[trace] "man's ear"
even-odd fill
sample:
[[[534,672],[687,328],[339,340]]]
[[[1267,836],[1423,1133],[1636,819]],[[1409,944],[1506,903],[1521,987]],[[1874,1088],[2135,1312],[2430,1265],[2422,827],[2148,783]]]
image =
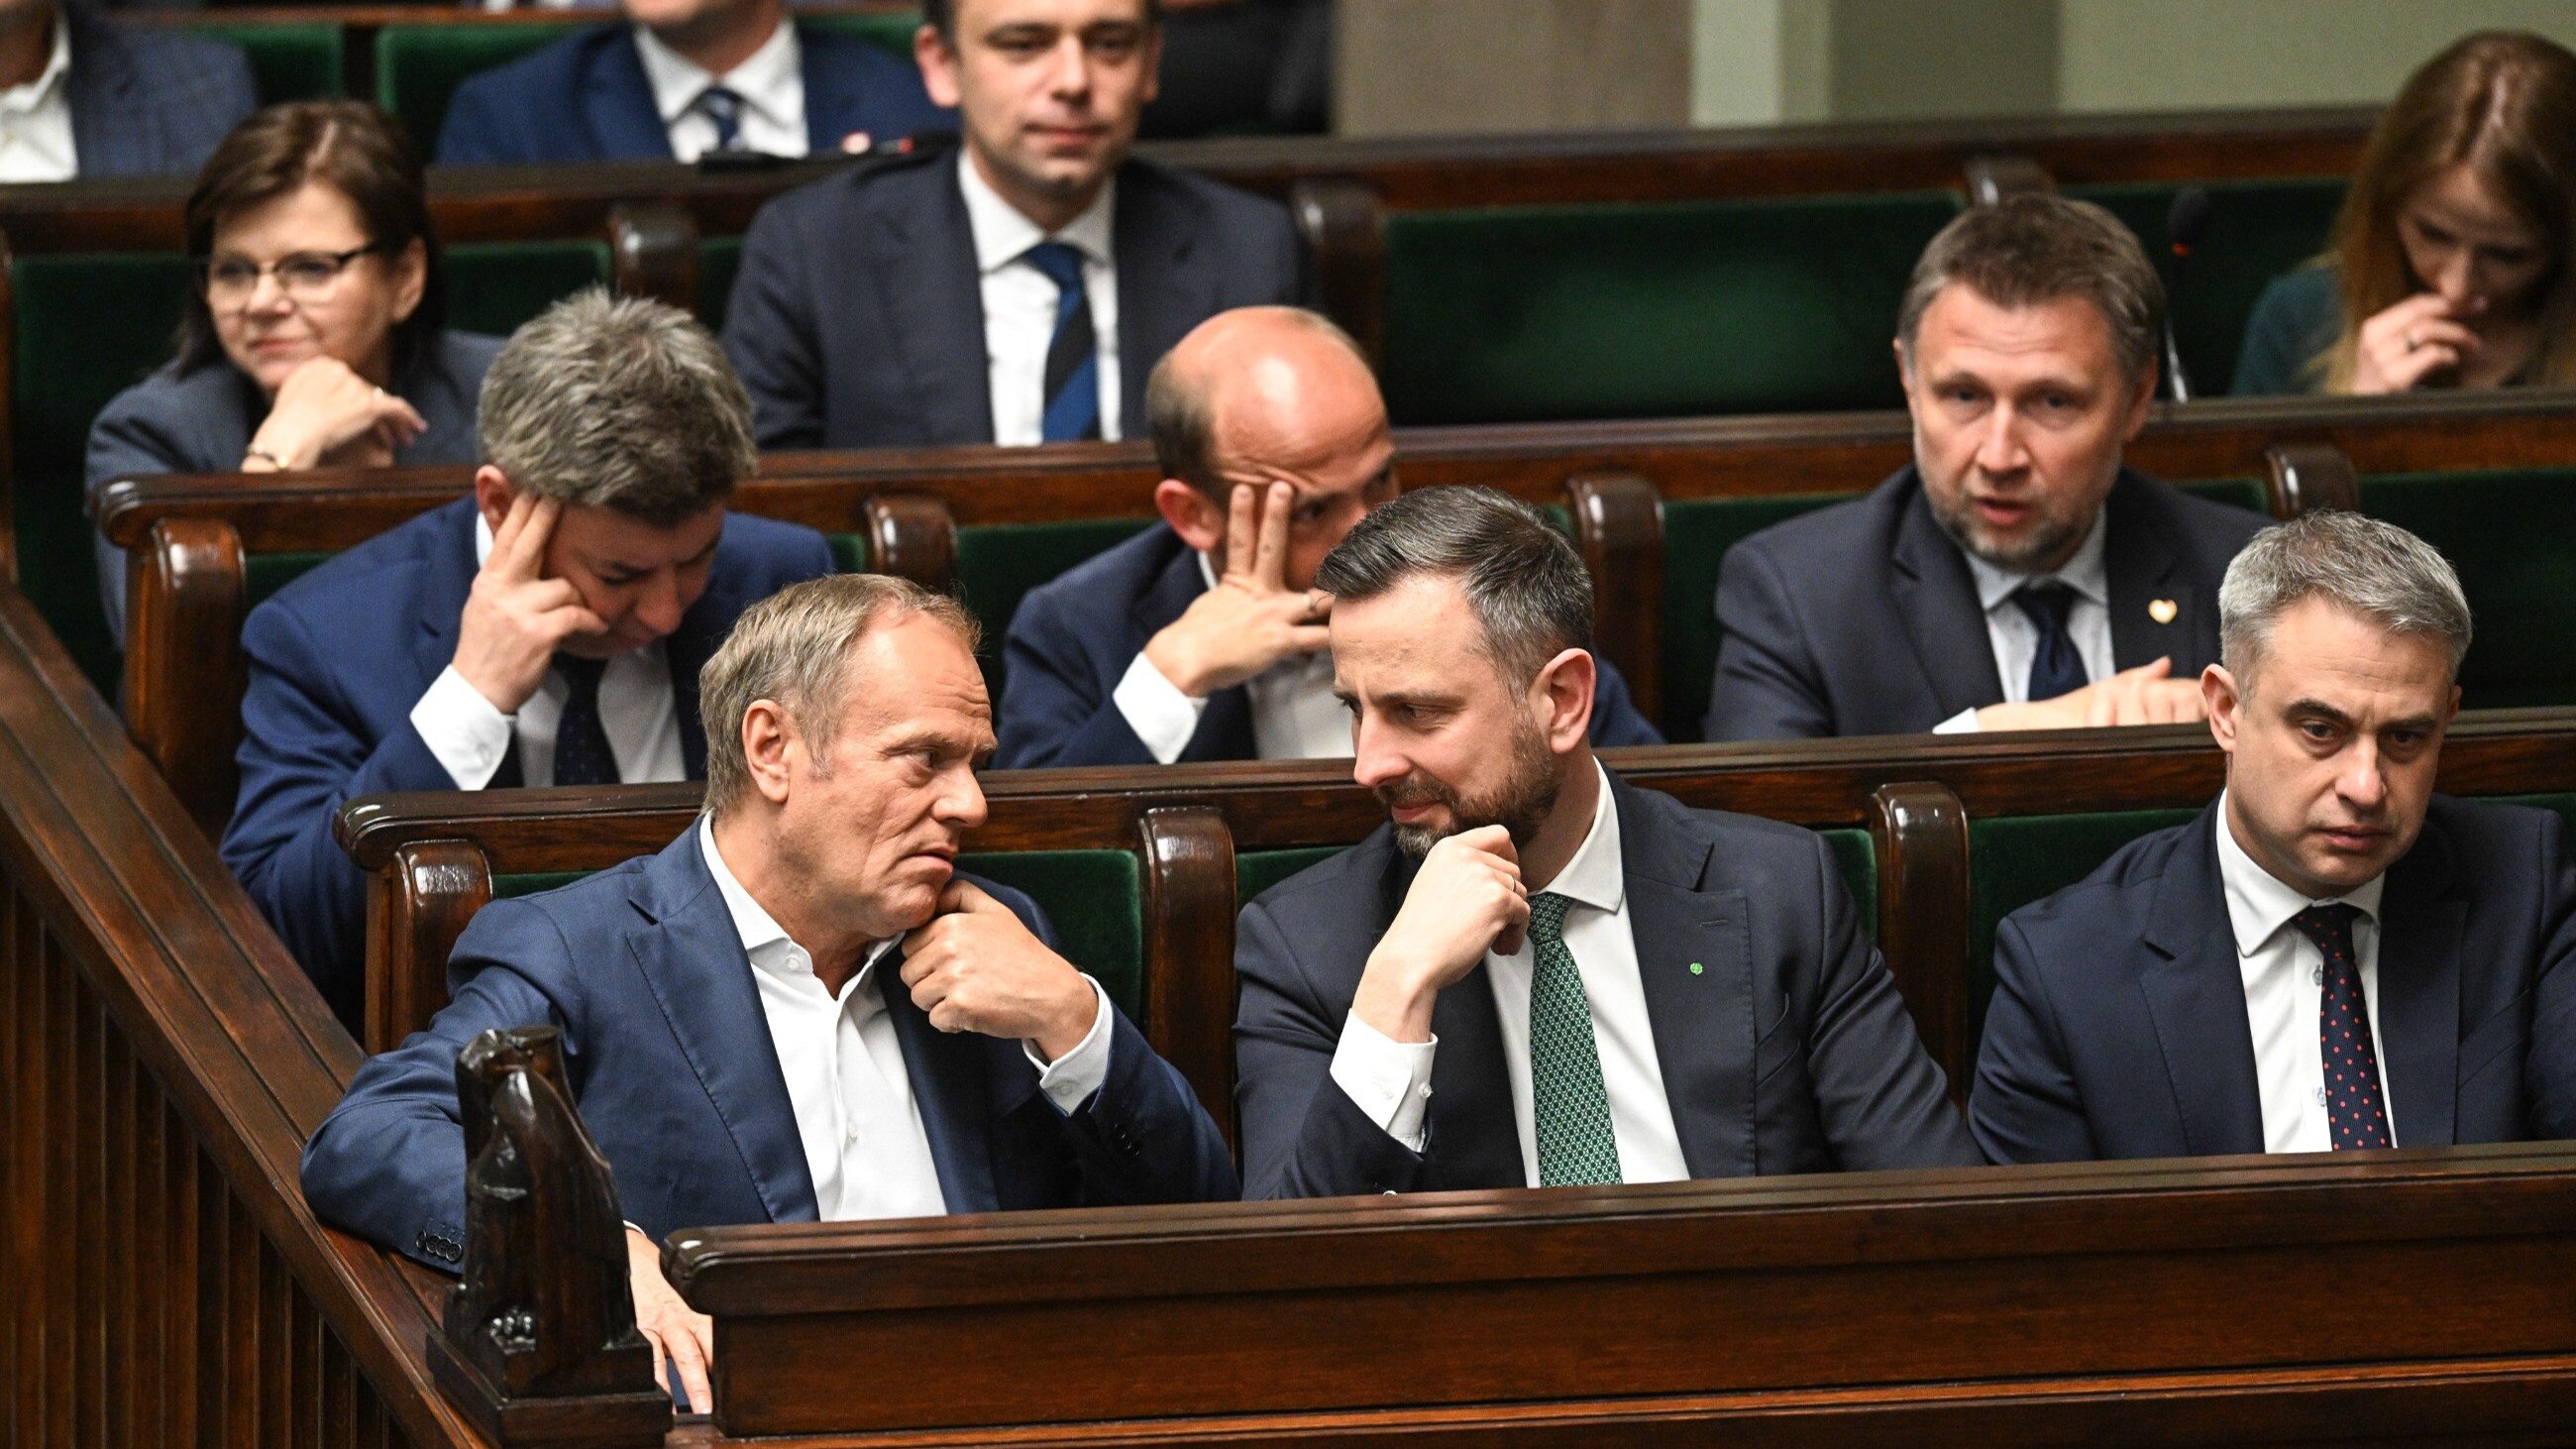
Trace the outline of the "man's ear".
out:
[[[960,105],[961,92],[957,82],[957,54],[935,26],[925,23],[917,29],[914,37],[915,59],[928,93],[935,105],[954,110]],[[957,18],[952,5],[951,18],[953,24]]]
[[[1594,657],[1584,649],[1567,649],[1550,660],[1533,679],[1528,698],[1538,713],[1540,725],[1552,753],[1567,755],[1587,740],[1598,672]]]
[[[2237,682],[2222,665],[2212,664],[2205,668],[2200,680],[2208,722],[2214,739],[2221,749],[2232,755],[2241,721],[2239,710],[2243,700]]]
[[[497,532],[518,495],[516,488],[498,468],[488,463],[478,468],[473,483],[473,489],[479,511],[488,527]]]
[[[1228,524],[1228,512],[1198,488],[1184,481],[1167,478],[1158,483],[1153,497],[1157,511],[1164,521],[1192,548],[1209,555],[1221,564]]]
[[[783,805],[788,798],[790,774],[789,756],[797,739],[792,722],[777,702],[763,697],[750,703],[739,726],[746,770],[754,789],[773,805]]]

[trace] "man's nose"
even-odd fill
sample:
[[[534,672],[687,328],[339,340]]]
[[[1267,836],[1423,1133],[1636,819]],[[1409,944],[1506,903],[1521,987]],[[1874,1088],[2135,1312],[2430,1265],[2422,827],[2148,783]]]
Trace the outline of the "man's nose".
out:
[[[1410,761],[1399,751],[1388,747],[1383,739],[1384,731],[1363,717],[1354,724],[1354,780],[1362,786],[1374,789],[1404,778],[1411,770]]]
[[[2021,420],[2014,409],[2007,405],[1996,407],[1982,425],[1974,462],[1981,471],[1990,475],[2015,474],[2027,467],[2029,459],[2028,449],[2023,439]]]
[[[657,637],[665,637],[677,631],[686,611],[680,596],[677,578],[671,570],[657,571],[641,585],[631,614],[637,622],[652,630]]]
[[[1091,57],[1080,35],[1067,35],[1055,48],[1051,56],[1050,89],[1054,94],[1069,96],[1086,94],[1090,88],[1091,70]]]
[[[960,767],[947,787],[942,790],[934,805],[934,817],[959,829],[971,830],[980,826],[988,815],[988,806],[977,776],[971,768]]]
[[[2374,812],[2386,803],[2387,785],[2374,742],[2364,739],[2353,747],[2337,780],[2337,791],[2344,801],[2358,812]]]

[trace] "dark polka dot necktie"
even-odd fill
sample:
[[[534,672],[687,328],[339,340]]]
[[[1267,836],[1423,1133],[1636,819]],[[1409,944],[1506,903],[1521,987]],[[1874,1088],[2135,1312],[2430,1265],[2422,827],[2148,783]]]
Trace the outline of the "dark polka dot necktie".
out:
[[[2321,951],[2321,1044],[2327,1109],[2334,1150],[2390,1147],[2390,1135],[2370,1021],[2353,942],[2352,923],[2361,912],[2349,904],[2312,905],[2297,914],[2292,921]]]
[[[1587,993],[1575,961],[1563,938],[1562,927],[1572,899],[1552,892],[1531,896],[1528,934],[1533,953],[1530,1011],[1531,1074],[1536,1145],[1542,1186],[1618,1184],[1623,1177]]]
[[[1050,241],[1037,244],[1024,254],[1026,260],[1058,286],[1059,296],[1054,332],[1044,365],[1041,437],[1046,442],[1098,439],[1101,435],[1097,339],[1084,276],[1082,252],[1067,243]]]
[[[601,719],[598,696],[605,661],[558,653],[553,667],[567,683],[567,696],[556,731],[553,782],[557,786],[613,784],[620,782],[620,773]]]
[[[2011,597],[2032,623],[2038,634],[2027,681],[2025,699],[2032,702],[2055,699],[2086,686],[2090,681],[2080,652],[2072,639],[2068,621],[2075,596],[2071,587],[2051,579],[2024,584]]]

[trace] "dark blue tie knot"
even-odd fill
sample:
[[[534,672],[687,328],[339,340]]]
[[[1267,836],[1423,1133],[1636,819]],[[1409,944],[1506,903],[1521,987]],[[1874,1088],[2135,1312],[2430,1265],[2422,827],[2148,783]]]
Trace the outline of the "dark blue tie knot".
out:
[[[2024,697],[2034,702],[2056,699],[2087,686],[2090,675],[2067,624],[2076,596],[2070,586],[2053,579],[2039,579],[2024,584],[2010,596],[2038,631]]]
[[[2035,581],[2022,585],[2014,594],[2014,601],[2043,633],[2064,633],[2075,598],[2074,591],[2070,586],[2052,579]]]
[[[740,121],[746,102],[739,93],[721,85],[709,85],[691,104],[709,118],[716,130],[716,152],[732,152],[740,149]]]
[[[1061,241],[1045,241],[1032,246],[1024,255],[1026,260],[1055,284],[1062,293],[1079,294],[1084,289],[1083,253],[1077,248]]]
[[[606,664],[605,660],[578,656],[560,652],[553,660],[553,667],[565,680],[573,698],[595,701]]]

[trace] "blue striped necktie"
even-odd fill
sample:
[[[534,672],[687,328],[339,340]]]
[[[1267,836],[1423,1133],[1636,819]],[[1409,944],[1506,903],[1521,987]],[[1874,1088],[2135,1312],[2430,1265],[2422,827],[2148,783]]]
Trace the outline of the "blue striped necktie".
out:
[[[1054,330],[1044,367],[1041,439],[1047,442],[1096,439],[1101,436],[1098,366],[1095,329],[1084,277],[1083,254],[1064,242],[1045,241],[1023,254],[1028,262],[1057,285],[1059,293]]]
[[[739,93],[721,85],[709,85],[696,99],[693,106],[710,119],[716,129],[716,143],[711,150],[716,153],[736,153],[743,149],[740,140],[740,120],[745,101]]]

